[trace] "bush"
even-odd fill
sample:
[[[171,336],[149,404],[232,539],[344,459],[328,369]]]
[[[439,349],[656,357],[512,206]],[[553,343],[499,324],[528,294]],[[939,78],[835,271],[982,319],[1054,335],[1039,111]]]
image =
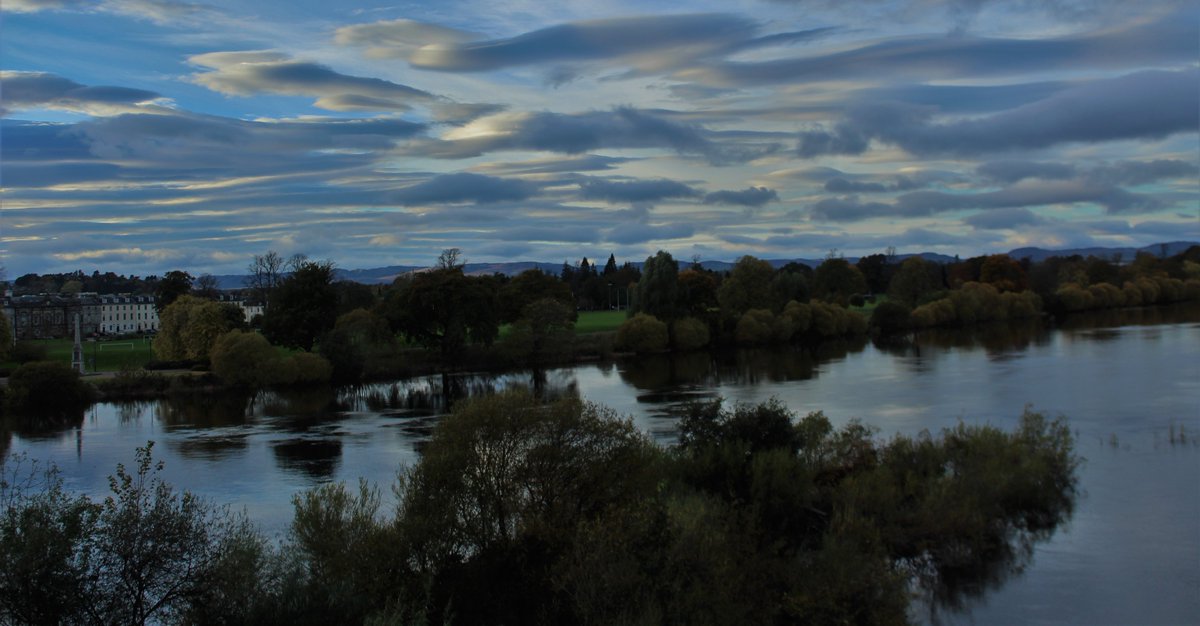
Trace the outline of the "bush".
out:
[[[737,324],[735,334],[737,342],[742,345],[763,345],[768,343],[773,339],[772,326],[775,318],[769,309],[751,309],[742,315]]]
[[[254,387],[271,383],[272,363],[280,358],[276,351],[262,334],[252,331],[231,330],[218,338],[211,351],[212,372],[228,385],[244,387]]]
[[[698,349],[708,345],[710,338],[708,326],[695,318],[687,317],[674,322],[674,333],[675,349],[685,351]]]
[[[164,375],[139,369],[129,368],[124,368],[110,378],[99,380],[94,383],[105,399],[151,397],[159,395],[166,391],[170,385],[170,378]]]
[[[18,415],[59,419],[72,419],[80,417],[92,400],[90,388],[81,380],[79,374],[65,363],[54,361],[35,361],[19,366],[9,378],[7,397],[9,410]]]
[[[11,359],[19,364],[29,363],[35,361],[45,361],[48,357],[48,350],[45,344],[33,341],[24,340],[16,342],[11,351]]]
[[[909,328],[909,322],[910,310],[901,303],[888,300],[879,304],[872,313],[869,324],[871,328],[882,334],[888,334],[904,332]]]
[[[329,383],[332,376],[332,366],[327,360],[316,354],[305,352],[298,352],[287,359],[291,364],[291,380],[286,382],[300,385]]]
[[[667,325],[652,315],[640,313],[627,320],[618,328],[616,343],[619,349],[636,352],[642,354],[666,350],[669,342]]]

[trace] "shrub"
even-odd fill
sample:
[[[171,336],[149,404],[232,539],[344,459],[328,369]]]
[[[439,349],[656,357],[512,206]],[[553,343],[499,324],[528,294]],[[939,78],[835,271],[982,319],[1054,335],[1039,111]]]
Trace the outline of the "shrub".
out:
[[[44,344],[32,341],[18,341],[13,347],[11,351],[11,359],[19,364],[29,363],[35,361],[45,361],[48,357],[48,352],[47,348]]]
[[[621,324],[617,332],[617,346],[621,349],[641,353],[646,353],[662,351],[668,348],[668,330],[667,325],[651,315],[640,313]]]
[[[675,348],[679,350],[695,350],[708,345],[710,338],[708,326],[696,318],[689,317],[678,320],[674,324],[674,334]]]
[[[789,301],[783,310],[782,316],[789,318],[791,321],[792,330],[794,335],[802,334],[808,332],[812,323],[812,306],[807,303],[803,303],[796,301]]]
[[[286,360],[292,363],[292,384],[322,384],[327,383],[331,380],[332,372],[332,366],[327,360],[316,354],[305,352],[298,352]]]
[[[910,310],[901,303],[889,300],[881,303],[875,308],[870,319],[869,326],[880,333],[887,334],[903,332],[909,328],[909,322]]]
[[[80,378],[79,374],[65,363],[54,361],[35,361],[20,365],[9,378],[7,395],[8,407],[13,413],[24,416],[66,419],[79,417],[91,401],[91,390]]]
[[[262,334],[252,331],[232,330],[218,338],[211,351],[212,371],[227,384],[235,386],[250,387],[259,386],[270,382],[272,363],[280,357]]]
[[[737,342],[743,345],[761,345],[769,343],[772,338],[772,325],[774,321],[774,315],[767,309],[751,309],[742,315],[737,324],[735,334]]]

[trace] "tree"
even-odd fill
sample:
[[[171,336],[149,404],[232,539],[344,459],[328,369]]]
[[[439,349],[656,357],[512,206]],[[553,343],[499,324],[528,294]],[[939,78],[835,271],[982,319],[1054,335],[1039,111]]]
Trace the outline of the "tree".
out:
[[[204,273],[197,278],[194,289],[194,293],[199,297],[206,299],[214,300],[220,295],[219,282],[216,277],[208,273]]]
[[[678,278],[678,265],[669,253],[660,250],[653,256],[647,258],[643,266],[641,279],[637,282],[636,298],[635,303],[637,310],[665,321],[674,320],[679,314],[678,297],[679,293]]]
[[[311,351],[317,339],[333,327],[337,316],[337,293],[333,285],[334,264],[330,261],[303,261],[275,290],[272,306],[266,311],[263,321],[263,333],[272,344],[303,349]]]
[[[617,330],[616,344],[619,348],[640,353],[649,353],[662,351],[667,349],[669,345],[669,332],[667,324],[650,315],[643,313],[638,313],[624,322]]]
[[[210,358],[212,371],[227,384],[236,386],[256,387],[271,383],[271,365],[280,358],[279,354],[261,334],[251,331],[232,330],[219,337],[212,348]]]
[[[469,341],[490,345],[498,335],[497,294],[491,281],[465,276],[460,268],[439,269],[418,273],[405,281],[399,281],[384,305],[385,315],[393,331],[402,333],[411,340],[438,351],[446,362],[455,361]]]
[[[55,420],[70,420],[82,417],[84,411],[91,401],[90,389],[80,378],[79,373],[65,363],[57,361],[34,361],[22,365],[12,372],[8,380],[6,398],[9,411],[22,417],[47,418]]]
[[[873,294],[879,294],[886,293],[894,270],[891,260],[894,255],[894,247],[890,256],[885,254],[874,254],[861,257],[855,265],[863,273],[869,292]]]
[[[829,257],[814,270],[813,283],[813,294],[816,298],[846,306],[851,295],[865,293],[867,289],[866,279],[858,268],[849,264],[843,257]]]
[[[608,277],[618,271],[618,267],[615,258],[615,254],[611,254],[603,269],[603,276]]]
[[[628,420],[618,419],[611,411],[570,398],[544,405],[527,393],[510,392],[462,404],[440,421],[418,464],[405,475],[400,513],[400,532],[410,540],[413,553],[409,559],[438,584],[429,591],[430,622],[441,623],[448,617],[441,612],[452,606],[455,623],[528,623],[538,614],[545,623],[575,623],[564,606],[554,609],[558,595],[553,574],[564,566],[578,532],[607,513],[651,497],[659,487],[654,445]]]
[[[574,337],[574,325],[577,314],[574,308],[555,298],[541,298],[526,305],[505,343],[514,354],[525,360],[536,364],[546,361],[552,361],[569,353]]]
[[[265,310],[269,310],[272,293],[282,280],[286,261],[276,252],[271,250],[263,255],[255,255],[248,268],[248,274],[245,280],[246,286],[255,292],[258,298],[263,304]]]
[[[233,327],[226,309],[222,304],[188,295],[179,298],[161,312],[159,331],[153,342],[153,350],[156,358],[169,361],[180,360],[202,360],[208,358],[209,352],[216,339]]]
[[[770,307],[770,287],[775,271],[769,263],[752,256],[747,255],[738,259],[729,275],[722,283],[717,294],[723,316],[737,318],[750,309]]]
[[[156,307],[160,314],[177,299],[190,293],[192,288],[193,277],[188,272],[177,270],[168,271],[163,278],[158,281],[155,292],[156,298]]]
[[[462,255],[461,249],[457,248],[449,248],[443,250],[439,256],[436,265],[437,269],[448,270],[460,268],[466,264],[466,260]]]
[[[0,619],[6,623],[139,624],[177,622],[194,605],[213,600],[213,592],[222,584],[216,573],[229,570],[230,562],[249,545],[263,551],[263,541],[245,518],[217,508],[187,492],[177,493],[159,477],[163,464],[152,459],[152,441],[136,451],[136,470],[131,473],[121,464],[109,479],[111,495],[97,503],[63,493],[58,475],[48,477],[49,489],[39,493],[6,493],[4,513],[0,514],[0,545],[4,566],[0,571]],[[0,492],[11,486],[5,482]]]
[[[393,354],[395,347],[395,339],[386,319],[366,309],[360,308],[339,316],[333,329],[320,340],[320,354],[328,360],[332,366],[334,379],[340,381],[353,381],[362,377],[365,372],[376,373],[372,361]]]
[[[7,361],[11,355],[14,344],[14,338],[11,323],[3,311],[0,311],[0,361]]]
[[[912,308],[923,302],[926,296],[942,289],[940,278],[940,270],[936,265],[920,257],[915,256],[903,261],[892,280],[888,290],[888,297],[906,307]]]
[[[680,295],[679,304],[684,314],[693,316],[706,317],[710,310],[718,307],[718,290],[717,281],[712,272],[690,268],[679,272],[678,281]]]
[[[557,277],[545,273],[538,269],[529,269],[521,273],[499,289],[499,320],[503,323],[513,323],[521,317],[523,309],[528,305],[536,301],[548,298],[558,301],[572,312],[572,321],[578,316],[575,312],[575,299],[568,285]]]
[[[1025,273],[1019,264],[1006,254],[988,255],[981,265],[979,282],[989,283],[1001,292],[1012,291],[1024,291],[1027,285]],[[1114,271],[1111,279],[1115,280],[1116,276]]]
[[[785,270],[781,268],[771,280],[769,291],[770,295],[768,303],[771,309],[776,312],[780,311],[790,302],[808,302],[810,298],[809,282],[804,273]]]

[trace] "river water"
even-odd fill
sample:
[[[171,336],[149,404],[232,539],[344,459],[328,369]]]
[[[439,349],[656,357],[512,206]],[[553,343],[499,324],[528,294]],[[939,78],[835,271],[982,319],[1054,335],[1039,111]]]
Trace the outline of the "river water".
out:
[[[752,403],[776,397],[800,415],[821,409],[837,426],[855,418],[877,429],[881,437],[947,428],[960,421],[1011,428],[1026,405],[1049,416],[1067,415],[1085,461],[1080,471],[1081,496],[1072,519],[1037,547],[1025,567],[957,613],[937,615],[944,624],[1070,623],[1087,624],[1200,624],[1200,309],[1193,307],[1083,317],[1055,330],[1035,326],[924,333],[904,343],[876,345],[865,341],[826,345],[817,350],[749,351],[721,356],[697,354],[497,375],[418,378],[351,389],[243,396],[232,394],[132,404],[99,404],[90,409],[80,427],[52,433],[12,433],[7,451],[58,465],[69,489],[101,496],[117,462],[132,465],[135,447],[155,440],[154,457],[166,462],[164,478],[175,486],[246,511],[270,534],[280,537],[291,517],[291,495],[324,482],[368,479],[388,489],[401,465],[417,460],[419,447],[451,400],[512,387],[531,387],[547,395],[570,394],[611,407],[666,444],[674,440],[674,411],[690,400],[713,398]]]

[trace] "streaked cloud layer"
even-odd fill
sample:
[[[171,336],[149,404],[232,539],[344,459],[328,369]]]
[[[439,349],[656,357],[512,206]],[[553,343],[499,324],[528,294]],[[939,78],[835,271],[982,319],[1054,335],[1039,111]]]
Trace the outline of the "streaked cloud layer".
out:
[[[461,247],[472,261],[643,258],[661,247],[681,258],[814,257],[834,248],[851,255],[897,249],[976,254],[1023,246],[1142,245],[1166,239],[1200,238],[1200,17],[1193,3],[1062,0],[1040,3],[966,0],[690,2],[684,3],[567,2],[554,5],[470,0],[416,5],[150,0],[17,0],[3,4],[0,242],[8,274],[72,270],[236,272],[265,249],[334,259],[344,268],[431,262],[443,247]]]

